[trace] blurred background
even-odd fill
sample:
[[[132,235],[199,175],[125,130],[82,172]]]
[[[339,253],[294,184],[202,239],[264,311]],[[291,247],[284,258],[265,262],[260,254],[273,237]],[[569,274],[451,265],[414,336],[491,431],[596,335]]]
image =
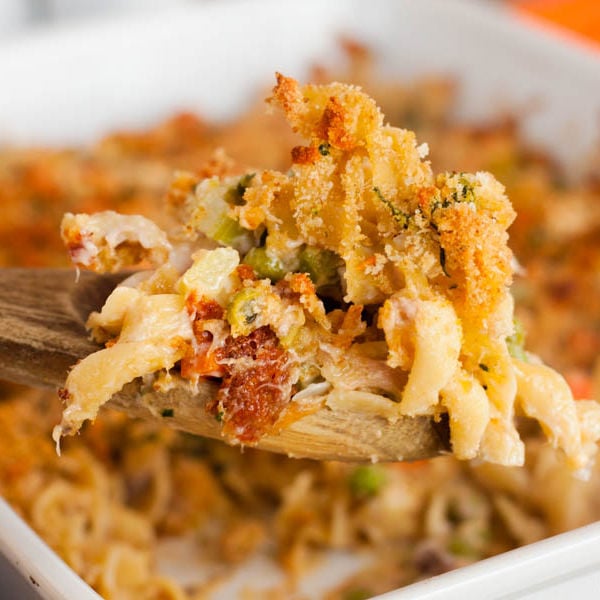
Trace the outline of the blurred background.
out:
[[[91,18],[119,13],[164,9],[175,6],[197,2],[203,0],[1,0],[0,5],[0,37],[18,34],[31,27],[48,26],[58,22],[67,20]]]
[[[0,5],[0,41],[7,36],[18,35],[34,27],[47,27],[60,22],[111,16],[120,13],[131,13],[137,11],[150,11],[172,9],[173,7],[201,2],[213,2],[218,0],[1,0]],[[472,0],[484,3],[500,3],[509,4],[519,15],[536,20],[542,26],[546,25],[553,29],[558,35],[562,33],[586,43],[597,45],[600,52],[600,0]]]
[[[213,2],[218,0],[1,0],[0,5],[0,41],[7,36],[17,35],[33,27],[46,27],[61,22],[109,16],[126,12],[164,10],[178,6],[203,2]],[[558,34],[565,34],[585,42],[597,45],[600,52],[600,0],[472,0],[484,3],[501,3],[508,4],[521,16],[534,19],[540,24],[549,26]]]

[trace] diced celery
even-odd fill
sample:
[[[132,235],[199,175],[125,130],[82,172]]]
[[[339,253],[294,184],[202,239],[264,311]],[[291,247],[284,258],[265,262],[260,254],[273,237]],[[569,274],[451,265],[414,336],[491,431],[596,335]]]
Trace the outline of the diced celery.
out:
[[[337,254],[331,251],[310,246],[305,246],[301,251],[299,255],[299,266],[298,271],[308,273],[312,281],[317,288],[330,285],[336,285],[339,281],[339,275],[338,270],[341,265],[341,259]]]
[[[245,253],[255,245],[254,233],[242,227],[235,219],[230,216],[231,207],[225,199],[231,184],[222,183],[216,178],[211,178],[201,182],[196,189],[197,206],[194,210],[191,220],[191,225],[195,230],[220,243],[234,248],[241,253]]]
[[[246,255],[242,261],[252,267],[256,273],[261,278],[268,278],[272,281],[277,281],[283,278],[286,273],[283,263],[276,257],[269,254],[265,247],[257,247],[251,249]]]
[[[244,228],[235,220],[224,214],[217,222],[215,228],[208,235],[213,239],[221,244],[235,248],[241,251],[243,251],[254,244],[254,237],[252,233]]]
[[[250,185],[256,173],[247,173],[240,178],[237,184],[229,188],[225,194],[224,199],[229,203],[233,205],[239,206],[244,204],[243,196],[246,190]]]
[[[507,347],[510,355],[515,358],[526,362],[528,361],[527,354],[524,348],[525,342],[525,331],[523,325],[519,319],[515,317],[514,320],[514,333],[510,336],[506,338]]]
[[[260,294],[259,289],[249,287],[243,289],[234,295],[228,306],[226,314],[226,318],[231,326],[232,335],[236,336],[250,334],[254,328],[253,324],[256,320],[260,312],[259,302]]]

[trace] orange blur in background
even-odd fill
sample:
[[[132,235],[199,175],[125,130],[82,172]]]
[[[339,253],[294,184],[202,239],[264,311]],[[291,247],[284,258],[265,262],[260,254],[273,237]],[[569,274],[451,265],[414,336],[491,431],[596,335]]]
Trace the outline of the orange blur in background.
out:
[[[600,52],[600,0],[515,0],[512,5],[524,16],[537,18],[541,21],[549,21],[558,26],[566,29],[580,37],[592,42]]]

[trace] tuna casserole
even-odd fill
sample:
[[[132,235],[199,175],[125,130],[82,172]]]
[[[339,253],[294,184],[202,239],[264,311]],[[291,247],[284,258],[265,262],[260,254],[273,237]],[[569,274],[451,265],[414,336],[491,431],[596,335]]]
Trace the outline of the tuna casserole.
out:
[[[3,433],[0,483],[2,494],[85,579],[106,598],[204,598],[238,563],[260,551],[276,555],[291,578],[270,597],[287,597],[293,593],[295,578],[311,566],[320,551],[332,548],[374,550],[375,566],[330,595],[337,598],[365,597],[597,519],[598,476],[594,467],[590,483],[572,478],[568,465],[539,436],[535,427],[519,428],[525,444],[525,468],[517,469],[444,458],[413,464],[362,466],[295,461],[246,449],[243,453],[219,443],[195,439],[101,410],[92,427],[84,426],[81,436],[63,439],[63,457],[57,460],[48,433],[59,418],[60,406],[53,396],[5,385],[0,410]],[[377,97],[395,123],[418,130],[420,139],[429,141],[435,170],[492,171],[504,182],[519,215],[511,230],[511,242],[528,275],[514,284],[517,312],[527,332],[528,347],[565,373],[577,397],[592,397],[594,386],[592,371],[599,347],[598,307],[587,300],[599,297],[596,279],[580,277],[598,266],[598,182],[592,178],[575,186],[557,175],[557,169],[547,158],[520,145],[513,120],[474,129],[449,122],[445,116],[453,86],[437,79],[408,86],[376,81],[364,67],[365,53],[353,46],[355,62],[347,79],[361,84]],[[85,151],[4,150],[1,157],[2,200],[9,209],[2,236],[3,264],[61,263],[61,252],[50,250],[54,238],[43,233],[57,227],[61,213],[113,209],[130,213],[156,211],[173,169],[187,168],[197,180],[216,175],[230,177],[235,188],[247,169],[211,155],[215,146],[225,145],[240,165],[286,170],[289,147],[300,142],[273,118],[273,130],[254,118],[262,107],[229,128],[221,128],[184,114],[146,133],[120,133]],[[156,569],[157,540],[191,532],[199,554],[218,563],[203,584],[184,586],[162,576]],[[18,255],[10,254],[17,231],[33,241]],[[557,210],[569,211],[573,226],[566,231]],[[513,333],[511,351],[519,354],[523,332]],[[331,73],[316,72],[316,77],[331,81]],[[181,209],[181,195],[171,200]],[[560,351],[567,343],[573,352]]]
[[[453,454],[461,459],[481,458],[494,463],[519,466],[524,463],[524,447],[514,423],[516,409],[538,421],[552,444],[562,450],[573,469],[584,475],[591,465],[600,433],[600,406],[592,400],[575,402],[566,381],[516,342],[511,285],[513,260],[506,231],[516,216],[501,184],[489,172],[432,174],[426,145],[418,145],[413,131],[387,126],[375,102],[359,88],[345,84],[305,85],[279,74],[270,102],[282,109],[289,124],[306,142],[291,149],[292,165],[288,171],[260,170],[237,176],[200,177],[180,171],[167,195],[180,229],[169,235],[145,218],[107,211],[90,215],[68,213],[62,221],[62,235],[75,265],[99,271],[114,271],[148,262],[155,267],[114,290],[99,313],[93,313],[88,322],[94,338],[107,346],[74,365],[60,394],[68,404],[53,437],[74,433],[129,381],[141,376],[157,390],[187,383],[192,391],[209,378],[221,384],[209,408],[228,440],[249,445],[308,413],[349,404],[388,418],[448,413]]]

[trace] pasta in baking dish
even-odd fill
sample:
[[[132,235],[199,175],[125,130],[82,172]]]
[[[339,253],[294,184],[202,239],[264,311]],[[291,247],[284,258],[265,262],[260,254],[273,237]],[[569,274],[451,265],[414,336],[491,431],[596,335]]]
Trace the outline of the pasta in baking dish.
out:
[[[95,339],[107,346],[73,366],[61,395],[68,403],[53,437],[76,433],[126,383],[140,376],[159,389],[177,383],[193,387],[206,378],[220,380],[220,389],[208,409],[222,425],[222,433],[230,442],[250,445],[310,410],[326,409],[329,396],[340,402],[354,391],[407,416],[448,414],[453,452],[460,460],[477,458],[505,465],[523,465],[525,451],[514,422],[517,413],[537,419],[552,445],[562,450],[571,468],[584,476],[590,469],[600,434],[600,406],[592,401],[575,401],[563,378],[517,344],[510,287],[515,262],[507,243],[507,229],[516,216],[501,184],[488,172],[434,174],[426,157],[429,149],[410,131],[389,126],[374,101],[358,88],[340,83],[300,86],[295,80],[279,75],[269,103],[282,109],[291,127],[306,140],[292,149],[293,166],[286,173],[265,169],[232,175],[216,165],[213,177],[177,172],[168,195],[169,207],[180,225],[166,235],[148,218],[105,212],[90,216],[66,214],[62,225],[62,235],[75,265],[100,271],[139,265],[150,266],[113,291],[101,311],[90,316],[88,324]]]

